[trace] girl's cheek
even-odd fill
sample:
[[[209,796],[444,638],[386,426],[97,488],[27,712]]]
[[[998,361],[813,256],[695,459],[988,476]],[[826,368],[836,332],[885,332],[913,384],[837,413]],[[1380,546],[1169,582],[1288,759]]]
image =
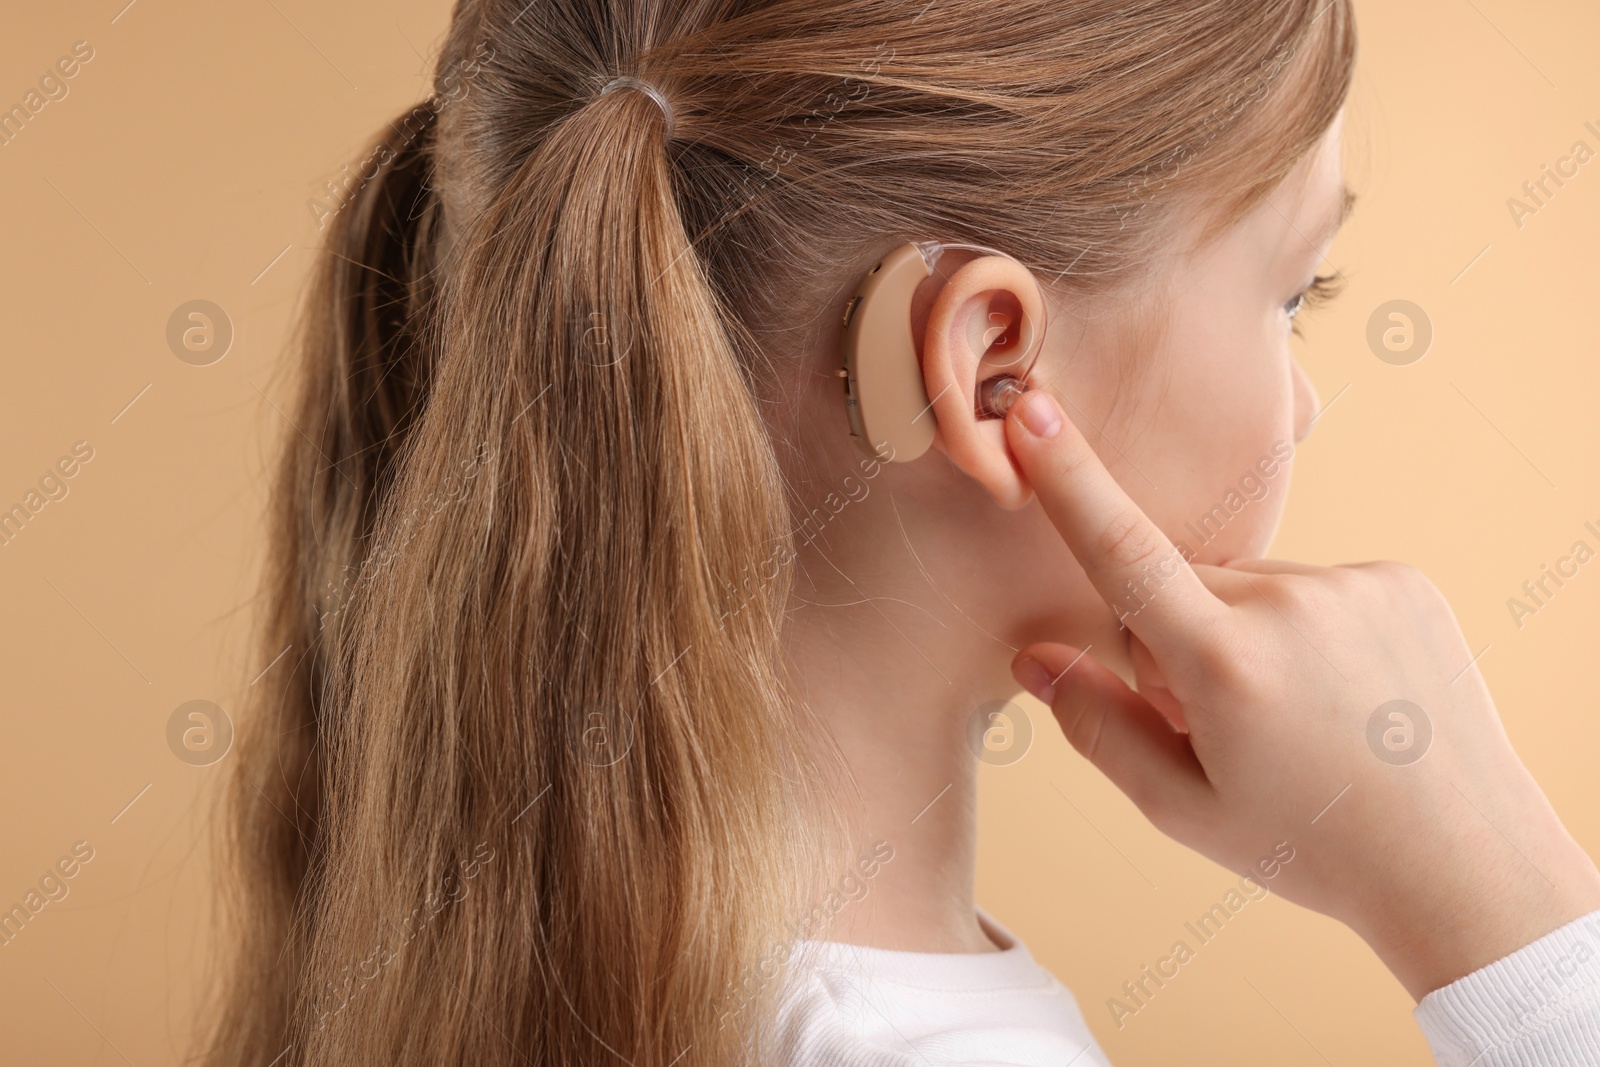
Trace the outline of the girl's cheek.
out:
[[[1191,495],[1180,511],[1163,524],[1175,544],[1196,562],[1219,565],[1231,560],[1260,558],[1268,552],[1284,510],[1290,480],[1288,459],[1292,459],[1292,442],[1281,439],[1266,445],[1248,459],[1236,459],[1226,475],[1220,468],[1214,477],[1205,480],[1212,487],[1208,495]]]

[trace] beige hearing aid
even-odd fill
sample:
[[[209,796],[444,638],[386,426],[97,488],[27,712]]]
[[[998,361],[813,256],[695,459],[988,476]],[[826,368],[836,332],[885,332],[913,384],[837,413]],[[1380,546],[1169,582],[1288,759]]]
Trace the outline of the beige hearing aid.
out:
[[[1018,261],[1000,250],[968,244],[913,240],[889,253],[865,275],[843,312],[842,367],[838,372],[843,381],[851,435],[865,453],[890,462],[906,462],[920,457],[933,444],[936,428],[911,322],[911,302],[918,287],[936,271],[939,258],[946,249],[961,248]],[[986,329],[981,342],[985,347],[1009,344],[1023,353],[1013,362],[1018,371],[990,377],[982,384],[975,406],[977,418],[1003,418],[1007,409],[1025,390],[1027,377],[1042,347],[1048,325],[1046,303],[1035,280],[1030,292],[1019,293],[1023,317],[1014,335],[1008,326],[992,338]]]

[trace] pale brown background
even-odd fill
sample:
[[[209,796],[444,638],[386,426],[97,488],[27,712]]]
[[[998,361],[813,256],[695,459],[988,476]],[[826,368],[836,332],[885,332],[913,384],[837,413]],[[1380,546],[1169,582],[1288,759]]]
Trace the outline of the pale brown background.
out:
[[[200,697],[233,709],[266,664],[247,643],[269,447],[283,427],[282,343],[318,237],[307,202],[381,123],[424,94],[426,61],[447,22],[446,0],[389,3],[250,0],[224,8],[185,0],[10,5],[0,18],[0,103],[10,105],[80,39],[97,54],[0,156],[4,343],[0,506],[10,507],[79,439],[96,455],[0,555],[0,628],[6,713],[0,757],[0,907],[10,907],[79,839],[93,844],[95,857],[0,956],[0,1057],[9,1063],[174,1063],[190,1026],[206,939],[208,794],[226,766],[189,767],[168,751],[164,727],[174,707]],[[1592,641],[1600,629],[1600,562],[1591,563],[1519,631],[1505,601],[1585,534],[1583,520],[1600,519],[1593,241],[1600,215],[1600,161],[1591,163],[1519,231],[1505,201],[1560,156],[1600,117],[1600,13],[1589,0],[1519,4],[1506,0],[1360,2],[1362,53],[1346,151],[1362,204],[1332,256],[1353,282],[1336,308],[1310,318],[1306,364],[1330,407],[1300,453],[1294,495],[1274,554],[1324,563],[1390,557],[1421,565],[1448,594],[1495,693],[1510,735],[1578,839],[1600,854],[1600,742]],[[1033,749],[1015,766],[984,769],[980,900],[1075,990],[1091,1025],[1116,1064],[1427,1064],[1405,992],[1345,928],[1274,898],[1251,904],[1120,1031],[1105,1003],[1228,889],[1234,877],[1166,840],[1062,741],[1038,704],[1021,697],[1039,729]],[[1370,311],[1394,297],[1422,304],[1438,331],[1431,352],[1409,368],[1381,364],[1363,340]],[[178,361],[163,337],[172,309],[201,296],[224,307],[238,331],[230,353],[207,368]]]

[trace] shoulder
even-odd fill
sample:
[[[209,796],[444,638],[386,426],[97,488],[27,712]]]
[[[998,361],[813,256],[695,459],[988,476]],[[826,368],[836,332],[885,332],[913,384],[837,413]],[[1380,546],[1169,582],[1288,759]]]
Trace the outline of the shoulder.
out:
[[[794,955],[792,976],[780,1021],[780,1062],[787,1067],[940,1067],[947,1064],[965,1067],[1027,1067],[1073,1063],[1075,1067],[1110,1067],[1086,1025],[1073,994],[1033,959],[1021,942],[989,920],[1010,947],[995,953],[927,953],[894,951],[812,941]]]

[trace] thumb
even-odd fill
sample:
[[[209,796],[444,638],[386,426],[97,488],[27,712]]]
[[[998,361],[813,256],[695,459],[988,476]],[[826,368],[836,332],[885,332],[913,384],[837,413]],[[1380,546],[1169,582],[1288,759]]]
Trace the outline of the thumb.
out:
[[[1011,663],[1014,678],[1050,708],[1070,744],[1121,789],[1154,822],[1154,812],[1198,803],[1209,790],[1209,782],[1187,736],[1175,730],[1164,715],[1107,668],[1079,649],[1060,644],[1042,643],[1023,648]]]

